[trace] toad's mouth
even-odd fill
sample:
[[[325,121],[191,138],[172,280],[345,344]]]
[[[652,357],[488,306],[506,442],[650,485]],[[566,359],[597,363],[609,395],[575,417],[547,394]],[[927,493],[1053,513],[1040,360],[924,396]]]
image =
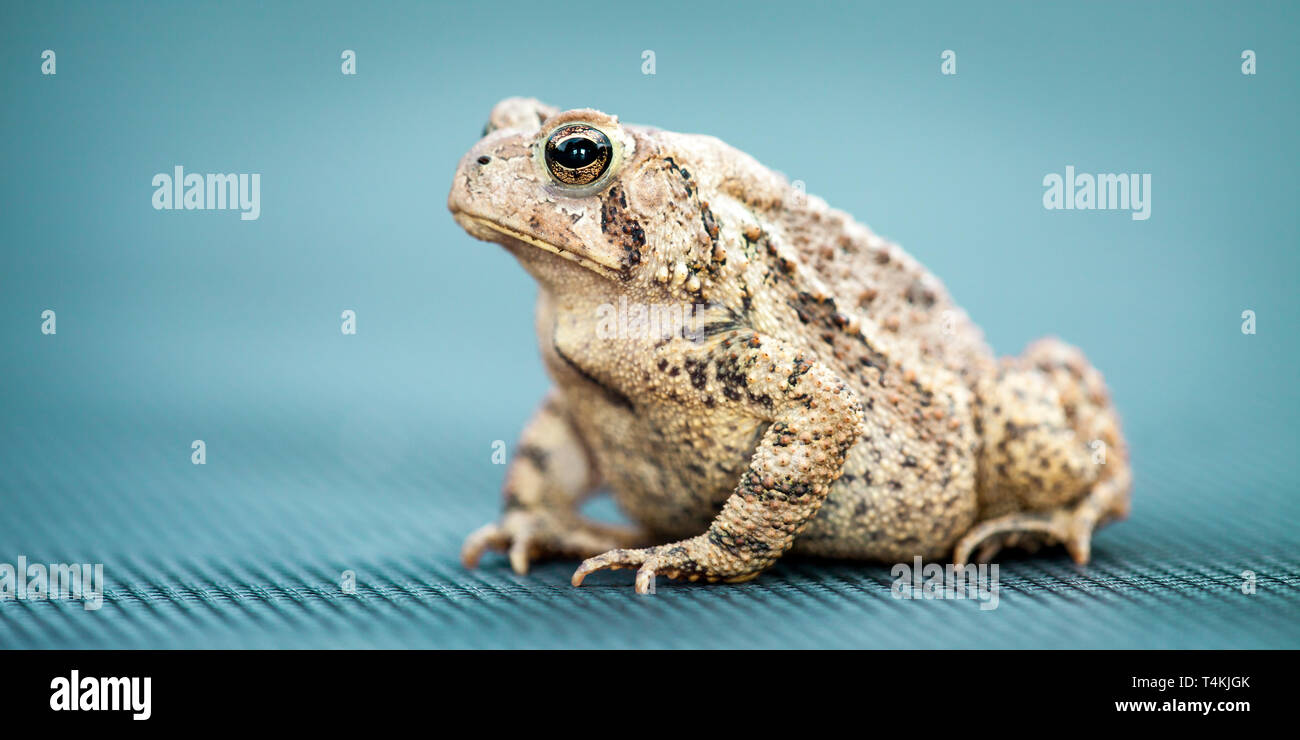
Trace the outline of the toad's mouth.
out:
[[[605,261],[598,261],[592,257],[559,247],[532,236],[486,219],[458,212],[455,217],[471,235],[483,240],[499,243],[509,249],[533,247],[553,254],[576,263],[604,277],[611,279],[618,278],[623,266]]]

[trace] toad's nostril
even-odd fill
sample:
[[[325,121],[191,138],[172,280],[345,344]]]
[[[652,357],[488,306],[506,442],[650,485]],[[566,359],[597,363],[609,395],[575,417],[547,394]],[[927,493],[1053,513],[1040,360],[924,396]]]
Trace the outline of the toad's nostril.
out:
[[[484,155],[477,158],[477,162],[481,165],[485,165],[489,163],[492,159],[488,156]]]

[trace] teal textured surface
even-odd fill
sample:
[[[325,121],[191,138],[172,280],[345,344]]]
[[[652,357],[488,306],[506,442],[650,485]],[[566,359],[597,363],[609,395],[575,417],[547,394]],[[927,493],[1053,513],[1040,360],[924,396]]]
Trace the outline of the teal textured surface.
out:
[[[822,646],[971,648],[994,647],[1300,647],[1300,566],[1294,474],[1282,449],[1237,450],[1215,465],[1226,486],[1146,438],[1134,439],[1138,471],[1133,517],[1100,533],[1093,563],[1080,569],[1059,549],[1001,560],[999,607],[982,612],[975,601],[911,601],[894,599],[889,565],[789,559],[748,585],[714,587],[661,583],[655,596],[634,595],[628,572],[596,574],[580,589],[567,584],[575,563],[545,564],[526,577],[514,576],[501,556],[489,556],[476,572],[462,569],[456,557],[462,536],[496,514],[497,466],[467,464],[488,454],[426,428],[412,441],[403,423],[357,426],[368,452],[350,453],[339,443],[336,420],[321,410],[268,406],[211,435],[208,464],[192,466],[184,449],[167,456],[169,420],[157,410],[114,421],[104,412],[91,427],[11,414],[4,438],[2,543],[34,562],[103,562],[109,585],[102,610],[88,613],[76,602],[0,602],[0,647],[789,647]],[[418,409],[393,409],[382,418],[419,421]],[[1257,572],[1257,593],[1242,593],[1244,570]],[[344,570],[356,572],[356,594],[342,593]]]

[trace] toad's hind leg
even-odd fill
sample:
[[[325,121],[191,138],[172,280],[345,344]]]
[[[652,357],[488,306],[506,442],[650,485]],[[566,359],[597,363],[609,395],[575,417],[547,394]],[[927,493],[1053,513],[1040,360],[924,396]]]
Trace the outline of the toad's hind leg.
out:
[[[1130,503],[1131,476],[1128,453],[1117,416],[1100,373],[1090,365],[1078,349],[1050,337],[1031,344],[1020,357],[1005,360],[998,377],[979,388],[982,448],[978,483],[981,521],[961,538],[954,549],[954,562],[966,564],[978,547],[977,560],[988,560],[1002,547],[1035,548],[1043,544],[1063,544],[1077,563],[1088,562],[1093,531],[1107,522],[1127,516]]]

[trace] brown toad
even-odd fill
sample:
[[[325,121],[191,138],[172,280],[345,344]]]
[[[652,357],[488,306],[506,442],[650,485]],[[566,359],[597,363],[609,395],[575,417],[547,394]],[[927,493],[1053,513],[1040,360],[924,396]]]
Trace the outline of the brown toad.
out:
[[[957,563],[989,558],[1001,547],[1063,543],[1077,562],[1087,562],[1094,528],[1129,511],[1130,472],[1127,450],[1101,376],[1076,349],[1055,339],[1039,340],[1018,357],[997,361],[975,327],[934,276],[905,252],[718,139],[626,125],[597,110],[561,111],[531,99],[507,99],[493,108],[485,136],[460,162],[447,203],[459,224],[475,237],[504,245],[540,284],[535,327],[553,388],[523,433],[504,482],[505,515],[467,538],[462,559],[472,568],[487,548],[506,550],[516,572],[541,557],[585,557],[572,583],[599,569],[638,568],[636,590],[648,591],[654,575],[730,582],[752,579],[788,551],[831,557],[891,561],[952,556]],[[578,514],[581,500],[603,485],[639,527],[625,528],[592,522]]]

